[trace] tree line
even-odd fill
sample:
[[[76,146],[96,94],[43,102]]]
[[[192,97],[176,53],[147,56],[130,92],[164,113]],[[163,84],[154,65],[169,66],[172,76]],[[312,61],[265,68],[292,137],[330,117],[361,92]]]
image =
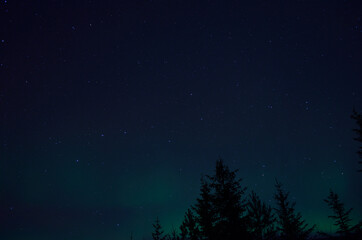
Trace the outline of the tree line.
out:
[[[352,220],[350,216],[352,209],[347,209],[337,193],[331,190],[324,200],[330,209],[332,214],[328,218],[332,219],[337,229],[336,234],[332,236],[322,232],[318,232],[318,237],[312,233],[315,229],[315,225],[311,226],[303,220],[301,213],[296,211],[295,206],[297,202],[290,200],[289,193],[278,180],[275,180],[275,188],[274,199],[277,207],[273,208],[268,204],[261,200],[259,196],[253,191],[246,197],[246,187],[241,186],[242,179],[236,177],[237,170],[232,171],[225,164],[221,158],[216,163],[214,175],[210,176],[206,175],[201,180],[200,196],[197,198],[196,203],[187,210],[182,223],[178,230],[174,229],[168,234],[164,233],[158,217],[153,225],[152,240],[273,240],[338,239],[362,239],[362,221],[355,225],[350,224]],[[356,141],[362,143],[362,116],[354,110],[351,116],[356,122],[359,128],[353,129],[357,134]],[[362,145],[358,152],[359,157],[362,158]],[[358,164],[362,164],[361,160]]]
[[[273,208],[265,202],[261,200],[257,194],[253,191],[246,197],[244,197],[246,188],[241,186],[241,180],[236,177],[237,170],[231,171],[220,158],[216,163],[215,175],[211,176],[206,176],[202,178],[201,183],[200,195],[197,199],[196,204],[190,207],[186,212],[182,223],[178,231],[174,228],[170,234],[164,234],[160,221],[158,217],[153,225],[154,229],[152,236],[153,240],[238,240],[242,239],[259,240],[300,240],[309,239],[313,237],[311,233],[315,229],[315,225],[311,226],[303,220],[301,213],[296,211],[295,206],[296,203],[289,198],[289,193],[277,179],[275,182],[275,191],[274,198],[277,206]],[[338,239],[362,239],[362,221],[355,225],[351,225],[351,219],[350,214],[353,209],[346,209],[338,194],[331,190],[329,194],[324,201],[330,208],[332,214],[328,217],[334,220],[334,224],[337,228]],[[325,233],[318,233],[322,237],[326,237],[333,238]]]

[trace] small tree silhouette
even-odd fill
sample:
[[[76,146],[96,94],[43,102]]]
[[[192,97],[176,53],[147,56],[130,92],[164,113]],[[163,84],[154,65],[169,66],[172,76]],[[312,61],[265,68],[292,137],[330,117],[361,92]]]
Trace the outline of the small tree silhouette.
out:
[[[338,194],[334,193],[331,189],[330,193],[327,199],[324,200],[333,211],[334,215],[328,216],[328,218],[330,218],[334,220],[335,221],[334,225],[338,227],[338,229],[337,233],[338,233],[344,236],[349,236],[352,232],[353,231],[357,230],[361,227],[361,223],[357,224],[356,226],[352,227],[350,223],[351,221],[350,214],[352,210],[352,208],[346,210],[343,203],[340,200]]]
[[[359,141],[357,142],[362,143],[362,115],[358,113],[357,112],[354,108],[351,117],[351,118],[355,120],[358,126],[358,128],[352,130],[357,133],[357,137],[354,138],[354,140]],[[362,158],[362,146],[360,146],[358,152],[357,152],[360,158]],[[362,172],[362,169],[357,170],[360,172]],[[362,161],[359,161],[359,164],[362,164]]]
[[[177,231],[174,227],[173,225],[170,233],[170,234],[167,235],[167,240],[180,240],[180,236],[179,238]]]
[[[266,205],[265,203],[261,201],[254,191],[249,195],[249,199],[247,205],[248,218],[249,226],[249,230],[255,240],[267,240],[276,238],[276,230],[274,224],[275,220],[276,220],[271,207]]]
[[[245,199],[243,198],[246,188],[241,188],[241,180],[236,177],[237,170],[231,172],[228,167],[224,164],[222,159],[219,159],[216,163],[216,168],[215,175],[211,177],[207,176],[210,181],[210,185],[213,195],[212,202],[213,210],[215,214],[215,221],[213,225],[213,234],[216,239],[227,239],[231,240],[243,238],[242,239],[248,238],[247,228],[245,215],[246,207]]]
[[[213,225],[215,218],[215,214],[213,208],[212,201],[213,203],[213,197],[211,193],[211,189],[209,183],[207,183],[202,177],[201,182],[201,189],[200,198],[197,199],[197,202],[193,208],[197,215],[197,221],[200,227],[200,231],[201,239],[209,239],[207,240],[213,239]]]
[[[153,240],[165,240],[165,236],[164,238],[163,233],[164,233],[160,224],[159,218],[157,216],[155,223],[153,225],[154,229],[154,233],[153,231],[152,236]]]
[[[288,200],[289,192],[285,192],[282,188],[282,186],[277,180],[275,185],[276,189],[276,193],[274,197],[277,203],[277,207],[276,210],[278,218],[278,230],[280,230],[280,235],[281,239],[290,240],[302,240],[307,239],[315,227],[308,228],[308,224],[306,224],[302,217],[300,213],[295,213],[295,202],[291,202]]]
[[[188,235],[188,231],[184,223],[182,223],[180,227],[180,240],[187,240]]]
[[[200,232],[197,223],[196,218],[193,213],[190,209],[188,209],[185,215],[185,217],[183,223],[182,223],[180,228],[181,232],[181,239],[198,240],[199,240],[200,234]]]

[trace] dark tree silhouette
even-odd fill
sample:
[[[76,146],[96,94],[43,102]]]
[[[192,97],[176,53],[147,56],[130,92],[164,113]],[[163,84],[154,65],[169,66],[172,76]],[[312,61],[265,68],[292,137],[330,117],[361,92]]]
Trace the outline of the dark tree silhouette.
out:
[[[303,219],[300,213],[295,213],[295,202],[291,202],[288,200],[289,192],[284,191],[281,184],[277,180],[275,185],[276,189],[276,194],[274,195],[277,205],[276,211],[278,218],[277,223],[278,221],[278,230],[280,231],[280,235],[281,239],[286,240],[302,240],[307,239],[315,227],[315,226],[309,228]]]
[[[188,235],[188,231],[184,223],[185,222],[183,222],[180,227],[180,240],[187,240]]]
[[[345,204],[340,201],[338,194],[334,193],[331,189],[330,193],[327,199],[324,200],[333,211],[334,215],[328,216],[329,218],[333,219],[335,223],[333,224],[338,227],[337,233],[338,233],[345,237],[350,236],[352,232],[356,232],[361,230],[361,223],[358,224],[354,226],[351,226],[350,222],[351,222],[350,214],[352,210],[352,208],[346,210],[344,205]]]
[[[244,196],[246,188],[241,188],[241,180],[236,177],[237,170],[231,172],[220,158],[216,163],[216,167],[215,174],[211,176],[206,175],[201,181],[200,197],[197,199],[197,203],[186,211],[183,223],[180,225],[180,236],[174,227],[170,234],[164,236],[158,217],[153,225],[154,231],[152,234],[153,240],[255,240],[305,240],[309,238],[316,225],[309,227],[307,223],[302,219],[302,215],[295,210],[295,202],[289,200],[289,192],[284,190],[281,183],[276,180],[275,186],[276,190],[274,197],[276,201],[275,215],[273,209],[259,198],[256,193],[252,191],[247,201]],[[333,211],[334,215],[328,217],[335,220],[335,224],[338,228],[338,233],[343,234],[342,238],[338,238],[332,237],[325,233],[320,232],[322,239],[330,238],[331,239],[362,239],[362,222],[352,227],[349,223],[351,220],[349,216],[351,209],[347,210],[344,209],[344,204],[340,202],[338,195],[331,191],[329,197],[324,200]]]
[[[351,118],[355,120],[358,126],[358,128],[352,130],[357,133],[357,137],[354,138],[354,140],[359,141],[357,142],[362,143],[362,115],[358,113],[357,112],[354,108],[351,117]],[[360,146],[358,152],[357,152],[360,158],[362,158],[362,146]],[[357,170],[360,172],[362,172],[362,169]],[[359,164],[362,164],[362,161],[359,161]]]
[[[272,211],[272,208],[261,201],[253,190],[249,197],[248,201],[247,206],[249,229],[252,235],[253,239],[258,240],[263,240],[276,239],[276,230],[274,224],[276,219]]]
[[[180,236],[179,238],[177,231],[174,227],[173,225],[170,233],[170,234],[167,235],[167,240],[180,240]]]
[[[246,189],[241,187],[241,179],[236,179],[236,174],[237,170],[231,172],[228,167],[224,164],[222,159],[219,159],[216,163],[216,170],[214,176],[207,176],[210,182],[210,187],[213,193],[212,202],[212,208],[215,214],[215,216],[212,233],[215,239],[226,239],[230,240],[247,238],[248,236],[245,213],[246,208],[245,200],[243,196]]]
[[[213,225],[215,218],[215,214],[214,212],[212,202],[213,204],[213,197],[211,193],[211,189],[209,184],[202,178],[201,181],[201,191],[200,196],[197,200],[197,202],[193,208],[196,213],[197,217],[197,221],[199,225],[200,229],[200,238],[202,239],[206,239],[210,240],[213,239]]]
[[[197,223],[196,218],[193,213],[190,209],[188,209],[185,215],[185,217],[183,223],[182,223],[180,228],[181,232],[181,238],[184,239],[195,240],[199,240],[200,238],[200,232]]]
[[[163,232],[164,233],[160,224],[159,218],[157,216],[155,223],[153,225],[154,229],[154,233],[153,231],[152,236],[153,240],[165,240],[165,236],[163,236]]]

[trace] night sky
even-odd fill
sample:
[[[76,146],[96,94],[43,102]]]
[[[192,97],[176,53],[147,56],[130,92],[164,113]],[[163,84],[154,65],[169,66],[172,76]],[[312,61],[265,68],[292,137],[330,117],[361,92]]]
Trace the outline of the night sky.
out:
[[[353,140],[356,123],[350,117],[353,107],[362,112],[362,9],[359,1],[98,1],[10,1],[1,0],[0,91],[0,238],[16,240],[99,239],[128,239],[132,231],[136,239],[150,239],[153,221],[158,217],[167,232],[173,226],[178,227],[187,208],[194,203],[199,193],[201,175],[213,173],[216,161],[220,156],[231,169],[237,169],[248,191],[254,190],[266,201],[273,205],[274,179],[278,178],[291,193],[291,198],[297,202],[297,209],[310,224],[317,224],[318,230],[334,231],[333,222],[327,218],[331,213],[324,201],[332,187],[348,207],[354,207],[352,216],[356,221],[362,218],[361,175],[358,171],[358,143]]]

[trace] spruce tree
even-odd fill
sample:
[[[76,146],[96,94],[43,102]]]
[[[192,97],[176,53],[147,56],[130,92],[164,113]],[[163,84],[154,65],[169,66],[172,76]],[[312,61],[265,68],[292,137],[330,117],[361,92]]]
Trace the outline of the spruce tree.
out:
[[[180,228],[181,232],[181,238],[185,239],[194,240],[199,240],[200,238],[200,233],[199,228],[197,223],[196,218],[193,213],[190,209],[188,209],[185,215],[185,217],[183,223],[182,223]]]
[[[359,141],[357,142],[362,143],[362,115],[358,113],[357,112],[354,108],[351,117],[351,118],[355,120],[358,126],[358,128],[352,130],[357,133],[357,137],[354,138],[354,140]],[[358,152],[357,152],[360,158],[362,158],[362,146],[360,146]],[[362,172],[362,169],[357,170],[360,172]],[[362,164],[362,161],[359,161],[359,164]]]
[[[173,225],[170,233],[169,235],[168,233],[167,240],[180,240],[180,238],[178,234],[176,229],[175,229]]]
[[[154,229],[154,233],[153,231],[152,236],[153,240],[165,240],[165,236],[164,238],[163,233],[164,233],[160,224],[159,218],[157,216],[155,223],[153,225]]]
[[[330,193],[327,199],[324,200],[333,211],[334,215],[328,216],[328,218],[330,218],[334,220],[335,221],[334,225],[338,227],[337,233],[338,233],[345,236],[350,234],[352,229],[351,224],[350,226],[351,219],[349,215],[352,210],[352,208],[346,210],[343,203],[340,200],[338,194],[334,193],[331,189]]]
[[[200,229],[200,235],[201,239],[205,239],[209,240],[213,239],[213,225],[215,217],[214,218],[215,213],[214,212],[212,203],[213,201],[213,197],[211,194],[211,189],[209,183],[207,183],[202,177],[201,182],[201,191],[200,196],[197,200],[197,202],[193,208],[196,213],[197,217],[197,221],[199,225]]]
[[[254,240],[267,240],[276,238],[276,232],[274,224],[275,220],[275,217],[272,211],[272,208],[261,201],[253,190],[249,197],[248,201],[247,206],[249,229],[252,235]]]
[[[246,189],[241,187],[241,179],[236,178],[236,171],[230,171],[228,167],[224,164],[222,159],[219,159],[216,163],[216,170],[214,176],[208,177],[213,196],[212,199],[212,208],[215,214],[214,216],[213,233],[214,239],[223,239],[227,240],[244,239],[248,237],[245,214],[245,200],[243,196]]]
[[[284,191],[281,184],[277,180],[275,185],[276,189],[276,194],[274,195],[277,205],[276,211],[278,218],[277,223],[278,221],[278,230],[280,231],[280,235],[281,239],[286,240],[302,240],[307,239],[315,227],[315,226],[309,228],[308,226],[302,218],[301,214],[295,212],[295,202],[291,202],[288,200],[289,192]]]
[[[188,231],[184,223],[185,222],[183,222],[180,227],[180,240],[187,240],[188,235]]]

